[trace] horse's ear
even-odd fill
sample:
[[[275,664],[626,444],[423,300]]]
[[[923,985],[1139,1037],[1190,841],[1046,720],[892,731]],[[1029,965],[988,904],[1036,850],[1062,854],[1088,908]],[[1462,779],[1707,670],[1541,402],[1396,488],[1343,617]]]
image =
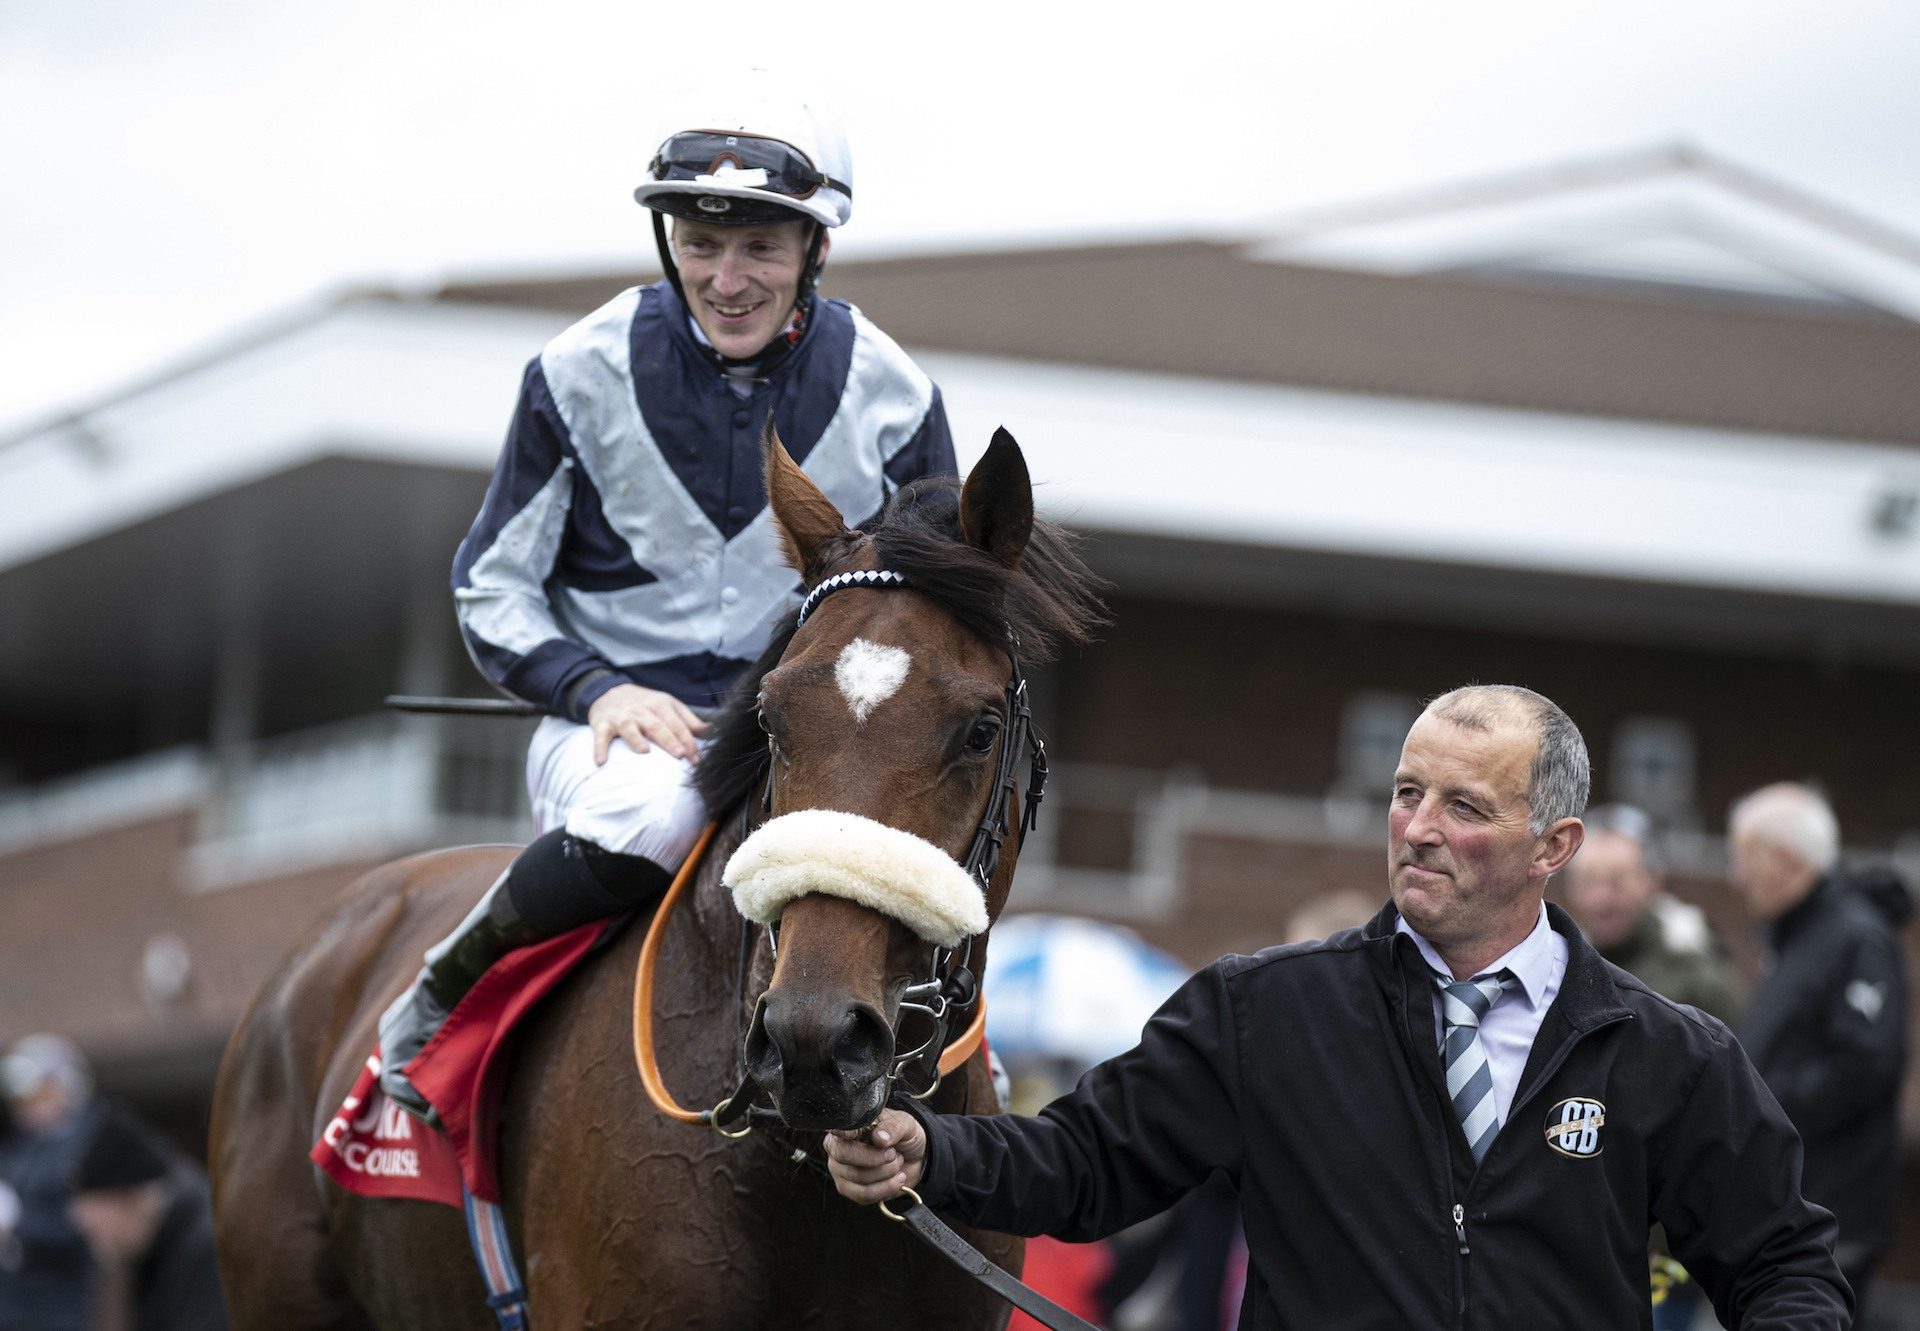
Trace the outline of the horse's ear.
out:
[[[960,522],[962,535],[968,543],[1010,566],[1017,566],[1029,538],[1034,520],[1031,480],[1022,452],[1011,434],[1003,427],[997,429],[984,455],[969,473],[961,495]]]
[[[836,507],[783,448],[770,412],[762,436],[763,468],[769,503],[785,558],[810,587],[821,580],[846,553],[856,534],[849,531]]]

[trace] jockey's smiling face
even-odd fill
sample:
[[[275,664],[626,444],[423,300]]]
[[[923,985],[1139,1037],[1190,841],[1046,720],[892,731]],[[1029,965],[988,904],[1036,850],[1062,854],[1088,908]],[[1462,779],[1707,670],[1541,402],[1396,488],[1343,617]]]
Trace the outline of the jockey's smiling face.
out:
[[[786,326],[798,294],[810,236],[810,224],[804,220],[752,226],[722,226],[677,218],[673,235],[674,253],[691,312],[715,350],[728,359],[746,360],[758,356]]]

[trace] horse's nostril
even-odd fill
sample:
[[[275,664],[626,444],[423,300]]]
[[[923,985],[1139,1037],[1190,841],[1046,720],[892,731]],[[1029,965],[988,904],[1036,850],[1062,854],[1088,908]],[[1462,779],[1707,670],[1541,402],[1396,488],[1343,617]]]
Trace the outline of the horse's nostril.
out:
[[[847,1015],[842,1030],[833,1047],[833,1061],[848,1086],[861,1086],[884,1074],[891,1060],[893,1047],[892,1034],[878,1012],[866,1004],[854,1004]]]
[[[847,1089],[863,1087],[884,1074],[892,1057],[893,1035],[879,1012],[869,1004],[851,1001],[835,1011],[818,1004],[786,1001],[784,995],[772,992],[763,1001],[747,1037],[747,1060],[764,1086],[774,1077],[790,1084],[797,1078],[835,1083]]]
[[[893,1045],[891,1033],[878,1010],[860,1002],[814,1002],[771,991],[765,998],[747,1039],[747,1067],[756,1084],[770,1095],[787,1125],[794,1128],[847,1129],[872,1118],[884,1094]]]
[[[757,1083],[767,1090],[778,1092],[781,1072],[781,1058],[779,1049],[769,1033],[766,1017],[766,1003],[764,998],[756,1007],[745,1042],[744,1053],[747,1068]]]

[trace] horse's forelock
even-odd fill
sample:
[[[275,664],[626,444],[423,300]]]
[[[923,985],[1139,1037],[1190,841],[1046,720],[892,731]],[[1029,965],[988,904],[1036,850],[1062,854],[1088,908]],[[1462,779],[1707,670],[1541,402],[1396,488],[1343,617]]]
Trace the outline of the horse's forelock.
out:
[[[1084,646],[1109,619],[1103,600],[1107,585],[1080,557],[1077,538],[1056,523],[1037,517],[1019,564],[1011,567],[966,543],[960,533],[960,482],[953,478],[927,478],[911,483],[897,492],[833,573],[872,558],[897,573],[982,640],[998,644],[1012,631],[1023,661],[1052,660],[1063,645]],[[756,716],[762,679],[787,652],[797,625],[791,614],[758,660],[743,674],[714,725],[715,737],[699,765],[696,781],[703,800],[715,817],[729,813],[764,785],[769,750]]]
[[[1063,645],[1086,645],[1108,620],[1103,598],[1108,586],[1080,557],[1077,538],[1056,523],[1037,517],[1017,566],[1011,567],[965,542],[960,531],[961,482],[953,478],[928,478],[911,483],[896,494],[870,532],[881,566],[894,570],[985,641],[999,643],[1011,628],[1025,660],[1052,660]]]

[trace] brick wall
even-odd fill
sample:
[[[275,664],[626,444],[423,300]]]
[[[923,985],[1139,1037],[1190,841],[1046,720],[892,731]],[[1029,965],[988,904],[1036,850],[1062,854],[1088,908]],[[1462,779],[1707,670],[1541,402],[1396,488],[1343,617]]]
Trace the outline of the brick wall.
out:
[[[0,1040],[43,1029],[71,1035],[104,1061],[138,1063],[167,1052],[221,1047],[249,997],[280,956],[327,902],[370,864],[352,864],[213,891],[188,891],[183,873],[195,819],[183,813],[0,857],[0,890],[7,926],[0,948]],[[171,933],[185,943],[192,965],[186,989],[177,1001],[155,1003],[142,991],[142,956],[151,938]]]
[[[1698,809],[1706,830],[1718,832],[1733,798],[1772,779],[1817,779],[1831,792],[1848,845],[1886,848],[1903,832],[1920,832],[1920,802],[1911,779],[1894,779],[1895,765],[1920,746],[1920,664],[1903,669],[1803,659],[1677,649],[1618,641],[1590,641],[1122,597],[1104,643],[1063,665],[1054,689],[1053,746],[1066,761],[1150,768],[1192,767],[1216,785],[1318,796],[1335,782],[1341,709],[1357,690],[1400,691],[1422,699],[1469,681],[1522,683],[1556,699],[1582,728],[1594,760],[1596,801],[1611,798],[1608,777],[1615,726],[1625,718],[1646,715],[1684,719],[1694,732],[1698,761]]]

